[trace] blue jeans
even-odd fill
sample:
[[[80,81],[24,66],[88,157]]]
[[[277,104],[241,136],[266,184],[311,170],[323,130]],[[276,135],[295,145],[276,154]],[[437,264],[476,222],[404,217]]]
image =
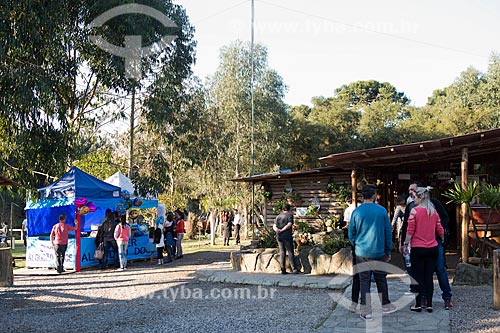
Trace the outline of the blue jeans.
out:
[[[118,251],[119,255],[120,267],[122,268],[126,268],[127,266],[127,256],[128,242],[125,242],[117,241]]]
[[[445,257],[444,248],[441,239],[438,239],[438,253],[437,260],[435,268],[435,272],[439,283],[440,288],[442,292],[442,297],[444,301],[451,300],[452,295],[448,277],[445,264]]]
[[[385,262],[385,258],[383,257],[374,259],[370,259],[363,257],[356,256],[356,263],[359,264],[366,263],[373,267],[371,271],[365,270],[358,272],[360,281],[361,301],[361,310],[365,313],[371,313],[371,297],[370,292],[371,278],[371,274],[373,273],[381,303],[383,306],[390,303],[388,292],[387,278],[387,273],[383,271],[375,270],[376,265],[370,265],[370,263],[374,263],[378,261]]]

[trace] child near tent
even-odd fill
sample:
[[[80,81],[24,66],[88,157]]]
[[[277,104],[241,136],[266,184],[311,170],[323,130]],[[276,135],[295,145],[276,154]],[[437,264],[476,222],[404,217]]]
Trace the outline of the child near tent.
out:
[[[163,253],[165,244],[164,243],[163,227],[164,219],[163,217],[158,217],[156,221],[156,228],[154,234],[154,243],[156,246],[158,262],[158,266],[163,264]]]

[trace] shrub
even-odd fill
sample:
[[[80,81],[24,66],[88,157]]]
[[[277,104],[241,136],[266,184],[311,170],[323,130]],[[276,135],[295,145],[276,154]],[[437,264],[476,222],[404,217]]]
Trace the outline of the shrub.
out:
[[[334,232],[324,238],[323,242],[317,245],[327,254],[332,255],[336,253],[341,249],[350,245],[350,242],[346,239],[344,239],[344,237],[343,232]]]
[[[275,231],[271,228],[267,229],[263,228],[259,228],[258,232],[259,246],[263,248],[277,248],[278,246],[276,235]]]

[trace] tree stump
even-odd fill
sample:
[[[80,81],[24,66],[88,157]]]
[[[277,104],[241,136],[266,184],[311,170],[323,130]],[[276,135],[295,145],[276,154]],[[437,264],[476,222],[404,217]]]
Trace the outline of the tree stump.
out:
[[[12,258],[11,249],[9,248],[1,248],[0,251],[0,287],[5,287],[12,286],[13,284],[13,275]]]

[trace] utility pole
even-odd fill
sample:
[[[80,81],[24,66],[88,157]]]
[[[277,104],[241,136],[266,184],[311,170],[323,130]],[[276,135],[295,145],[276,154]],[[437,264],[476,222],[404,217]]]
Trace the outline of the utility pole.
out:
[[[250,89],[251,97],[251,176],[254,176],[254,19],[255,13],[254,0],[252,0],[251,5],[251,48],[250,52],[251,58],[251,85]],[[252,181],[252,187],[251,194],[252,192],[251,209],[251,214],[252,238],[255,238],[255,213],[254,209],[255,205],[255,185]]]
[[[132,93],[131,107],[130,118],[130,142],[129,163],[128,178],[132,179],[133,175],[134,155],[133,156],[134,148],[134,141],[135,111],[135,88],[134,86]]]

